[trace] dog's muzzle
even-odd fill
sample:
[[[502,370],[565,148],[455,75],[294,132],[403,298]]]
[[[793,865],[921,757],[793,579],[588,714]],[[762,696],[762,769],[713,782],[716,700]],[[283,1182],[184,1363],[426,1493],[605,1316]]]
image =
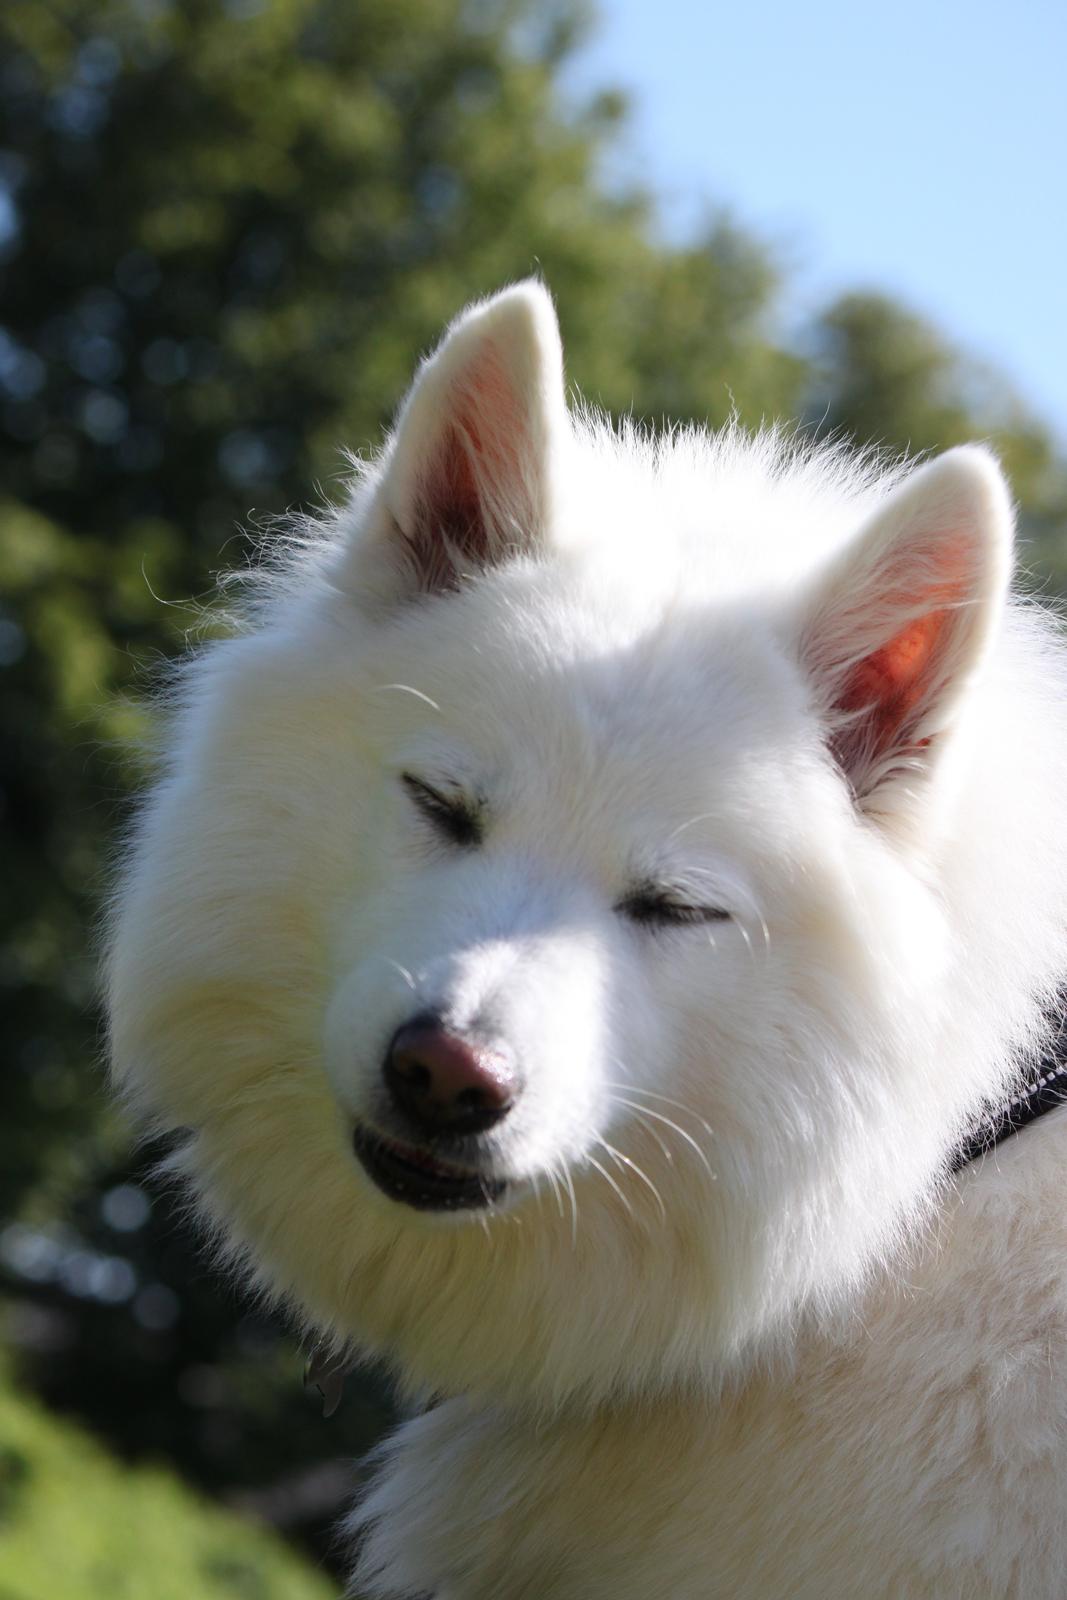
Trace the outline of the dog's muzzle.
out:
[[[381,1191],[390,1198],[419,1210],[452,1211],[487,1208],[502,1197],[506,1187],[505,1182],[435,1155],[420,1147],[408,1145],[378,1133],[362,1124],[353,1131],[353,1149],[364,1170]]]

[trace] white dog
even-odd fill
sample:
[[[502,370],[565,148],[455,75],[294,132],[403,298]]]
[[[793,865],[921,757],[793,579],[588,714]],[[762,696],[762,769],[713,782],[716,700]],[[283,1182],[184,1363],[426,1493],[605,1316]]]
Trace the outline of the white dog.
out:
[[[1062,1189],[1067,1119],[1057,1113],[970,1161],[960,1154],[1037,1068],[1067,965],[1067,657],[1054,624],[1031,604],[1008,602],[1011,504],[995,461],[975,447],[905,470],[781,436],[679,432],[658,440],[566,408],[558,328],[547,292],[529,283],[467,311],[419,373],[391,442],[332,522],[289,544],[237,637],[209,648],[187,675],[164,776],[145,810],[118,898],[109,967],[117,1081],[157,1126],[182,1130],[179,1164],[231,1254],[336,1345],[383,1355],[424,1410],[385,1447],[375,1485],[356,1518],[360,1596],[479,1600],[1062,1600],[1067,1593],[1067,1238]]]

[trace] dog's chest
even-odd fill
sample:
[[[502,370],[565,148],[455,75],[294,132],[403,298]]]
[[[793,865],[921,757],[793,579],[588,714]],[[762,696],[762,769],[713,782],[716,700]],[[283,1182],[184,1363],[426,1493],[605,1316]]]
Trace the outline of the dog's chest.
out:
[[[966,1173],[936,1249],[872,1303],[847,1349],[814,1345],[788,1379],[751,1384],[733,1401],[717,1407],[679,1399],[539,1425],[513,1414],[452,1400],[402,1429],[358,1522],[371,1526],[357,1578],[368,1598],[432,1593],[439,1600],[732,1600],[853,1600],[857,1594],[889,1600],[1062,1600],[1067,1563],[1062,1487],[1067,1465],[1067,1227],[1057,1206],[1057,1175],[1067,1124],[1060,1113],[1003,1154],[996,1169]]]

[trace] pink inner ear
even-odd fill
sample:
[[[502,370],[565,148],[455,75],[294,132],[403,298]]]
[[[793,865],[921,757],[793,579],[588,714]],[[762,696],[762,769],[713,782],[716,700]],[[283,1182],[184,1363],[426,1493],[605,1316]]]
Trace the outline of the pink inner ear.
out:
[[[501,531],[495,523],[500,508],[512,506],[517,516],[523,509],[520,503],[525,491],[521,460],[528,424],[494,350],[486,351],[473,369],[464,372],[454,386],[450,421],[444,428],[423,480],[411,539],[418,568],[428,590],[453,586],[460,575],[454,562],[457,555],[477,567],[490,563]]]
[[[467,548],[481,515],[478,479],[473,458],[480,454],[480,439],[474,426],[468,423],[460,428],[453,425],[447,428],[440,444],[438,458],[432,470],[431,488],[426,509],[430,536],[441,531],[461,549]]]
[[[835,740],[835,754],[847,770],[850,766],[850,742],[861,743],[866,750],[881,755],[904,740],[909,722],[915,720],[936,671],[940,644],[950,612],[941,609],[911,622],[895,637],[857,664],[847,677],[837,701],[837,708],[848,713],[865,713],[858,725],[852,724],[840,731]]]
[[[970,595],[974,550],[970,539],[959,537],[942,541],[935,550],[903,548],[890,568],[881,571],[870,599],[879,611],[914,611],[917,600],[931,608],[909,618],[895,633],[848,669],[834,699],[835,708],[850,718],[831,738],[835,757],[854,782],[862,782],[863,769],[893,753],[925,747],[929,740],[916,737],[918,726],[944,683],[946,659],[952,645],[960,609]]]

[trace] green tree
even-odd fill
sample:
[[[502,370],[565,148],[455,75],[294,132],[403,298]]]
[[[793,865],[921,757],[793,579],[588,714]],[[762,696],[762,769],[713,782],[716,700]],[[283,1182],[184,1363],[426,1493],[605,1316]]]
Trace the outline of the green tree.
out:
[[[129,737],[146,726],[137,705],[155,670],[199,631],[213,570],[246,559],[245,524],[336,490],[342,447],[374,447],[422,352],[465,301],[538,270],[558,297],[573,381],[594,401],[650,420],[803,417],[811,424],[924,450],[990,433],[1002,447],[1047,559],[1065,494],[1046,432],[926,328],[883,300],[852,298],[829,310],[799,351],[776,338],[778,267],[761,243],[725,218],[683,248],[661,243],[647,196],[608,190],[599,172],[625,107],[612,93],[571,108],[558,87],[586,20],[576,0],[7,0],[0,14],[0,678],[0,859],[5,1070],[0,1077],[0,1216],[0,1287],[9,1293],[8,1335],[24,1349],[23,1369],[50,1401],[79,1413],[127,1454],[161,1453],[213,1492],[240,1488],[319,1547],[340,1488],[313,1492],[301,1474],[329,1450],[358,1454],[385,1415],[379,1393],[360,1385],[327,1435],[298,1392],[294,1355],[266,1320],[231,1299],[195,1257],[165,1194],[148,1207],[144,1176],[103,1093],[93,1008],[92,943],[109,842],[126,815],[141,762]],[[295,1473],[301,1484],[283,1495],[274,1482]]]
[[[817,321],[811,333],[812,362],[806,412],[822,429],[865,442],[880,443],[892,451],[929,452],[977,438],[990,440],[998,450],[1020,502],[1022,534],[1029,543],[1029,559],[1062,585],[1067,578],[1063,541],[1067,520],[1067,470],[1049,434],[998,374],[955,349],[924,320],[879,294],[849,294],[832,304]]]

